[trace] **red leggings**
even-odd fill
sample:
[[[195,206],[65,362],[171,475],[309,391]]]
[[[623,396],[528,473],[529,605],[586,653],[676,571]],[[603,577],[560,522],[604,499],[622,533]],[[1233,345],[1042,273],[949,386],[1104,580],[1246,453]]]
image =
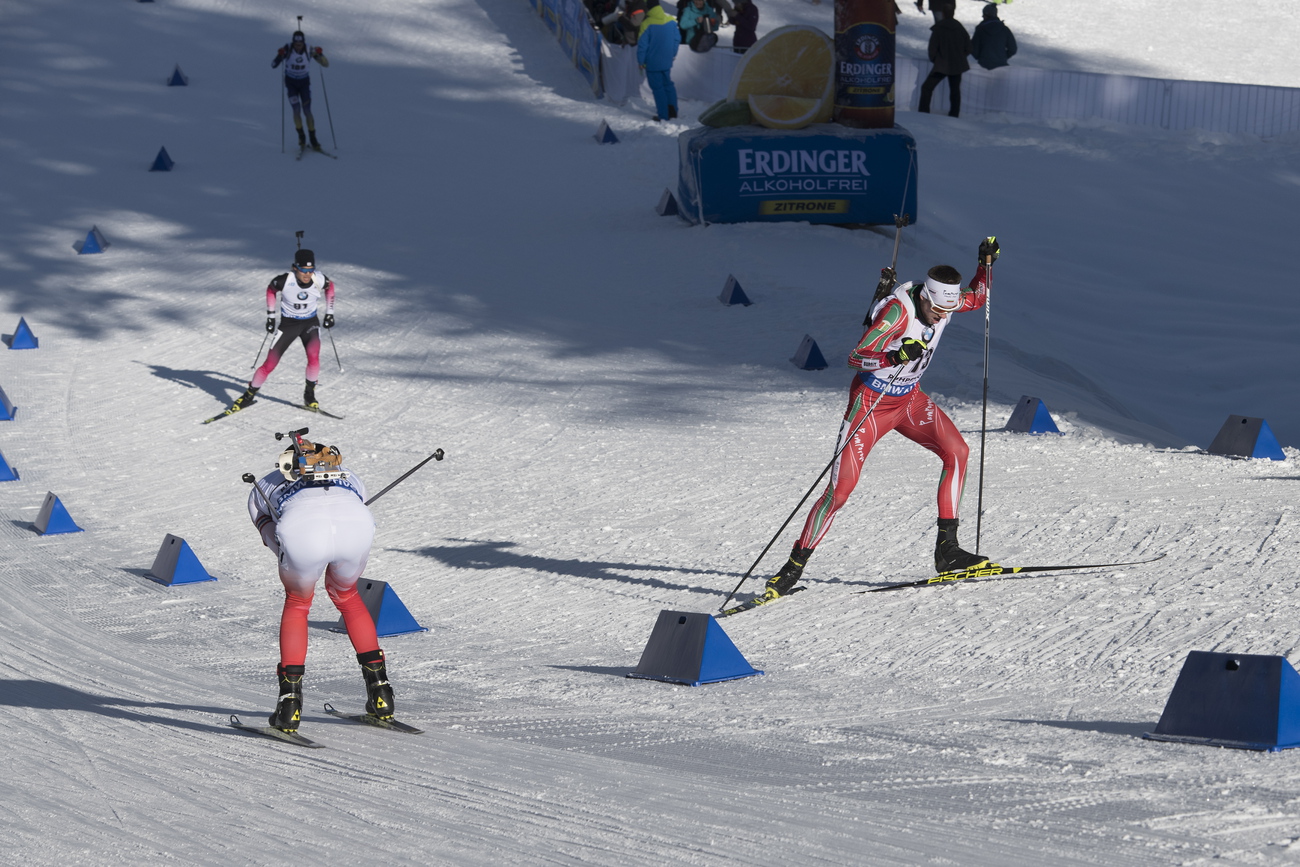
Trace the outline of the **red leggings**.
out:
[[[314,594],[314,587],[308,589],[305,596],[299,589],[292,589],[286,585],[280,630],[281,665],[305,665],[308,642],[308,617]],[[356,652],[360,654],[379,648],[375,625],[362,600],[355,584],[343,591],[330,586],[327,577],[326,589],[331,599],[342,615],[347,633]]]
[[[878,440],[892,429],[940,456],[943,464],[938,490],[938,518],[957,518],[964,481],[969,448],[953,422],[919,387],[902,396],[880,396],[855,378],[850,395],[849,407],[841,428],[836,448],[844,446],[844,439],[861,420],[878,396],[879,401],[835,461],[828,486],[808,515],[798,546],[804,548],[815,548],[828,532],[838,510],[843,507],[858,482],[864,460]]]
[[[260,389],[269,376],[275,369],[284,353],[295,340],[301,340],[307,356],[306,379],[314,382],[318,380],[320,365],[319,360],[321,345],[318,320],[314,317],[307,320],[297,320],[282,318],[279,327],[280,335],[271,348],[264,362],[255,372],[249,386]]]

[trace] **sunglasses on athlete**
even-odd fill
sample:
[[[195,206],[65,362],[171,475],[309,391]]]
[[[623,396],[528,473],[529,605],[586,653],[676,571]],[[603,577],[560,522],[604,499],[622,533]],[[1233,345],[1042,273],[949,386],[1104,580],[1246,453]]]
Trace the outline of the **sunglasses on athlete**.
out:
[[[306,274],[314,273],[317,269],[313,266],[309,267],[303,266],[299,266],[295,265],[293,269],[301,273],[308,273]]]

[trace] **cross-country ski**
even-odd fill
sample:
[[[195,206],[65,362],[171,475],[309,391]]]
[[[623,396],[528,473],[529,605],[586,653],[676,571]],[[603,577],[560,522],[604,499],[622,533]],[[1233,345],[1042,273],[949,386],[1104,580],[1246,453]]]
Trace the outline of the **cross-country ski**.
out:
[[[260,726],[243,723],[238,716],[231,714],[228,724],[233,728],[302,747],[315,749],[324,748],[324,744],[314,741],[296,732],[288,732],[269,726]]]
[[[233,405],[222,412],[209,418],[203,420],[201,424],[208,424],[228,417],[256,403],[256,400],[251,400],[241,405],[237,404]]]
[[[862,593],[880,592],[922,587],[948,585],[961,581],[972,580],[976,581],[1014,577],[1024,574],[1064,571],[1071,571],[1113,568],[1151,564],[1167,556],[1163,553],[1155,557],[1136,561],[1062,565],[1032,566],[1004,566],[992,563],[968,569],[944,572],[929,578],[877,587],[857,592]]]
[[[382,719],[370,713],[350,714],[337,710],[331,703],[325,702],[324,711],[331,716],[360,723],[374,727],[407,734],[422,734],[423,730],[394,719]]]

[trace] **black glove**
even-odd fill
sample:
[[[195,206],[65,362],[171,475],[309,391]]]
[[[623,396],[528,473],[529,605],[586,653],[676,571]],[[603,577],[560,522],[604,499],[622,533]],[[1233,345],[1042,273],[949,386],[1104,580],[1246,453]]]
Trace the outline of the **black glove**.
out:
[[[979,250],[979,262],[982,264],[990,264],[997,259],[1000,254],[1000,246],[994,236],[989,236],[980,243]]]
[[[266,329],[267,333],[273,333],[276,329],[276,321],[274,315],[268,315],[266,321]]]
[[[891,366],[903,365],[920,359],[927,349],[927,344],[923,341],[909,338],[904,340],[899,348],[886,354],[886,358]]]
[[[333,313],[327,313],[324,317],[323,322],[323,326],[328,329],[334,328],[335,320]]]

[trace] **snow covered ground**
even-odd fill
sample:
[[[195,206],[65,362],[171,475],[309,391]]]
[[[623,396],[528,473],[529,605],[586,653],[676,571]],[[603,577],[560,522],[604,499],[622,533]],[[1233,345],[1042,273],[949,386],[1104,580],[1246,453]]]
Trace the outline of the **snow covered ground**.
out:
[[[983,234],[1003,240],[994,286],[990,421],[998,428],[1022,393],[1044,398],[1066,436],[988,435],[982,549],[1009,564],[1167,557],[1153,566],[867,596],[856,591],[929,572],[937,462],[907,441],[887,437],[807,573],[809,593],[721,623],[762,677],[694,689],[628,679],[660,610],[714,611],[830,457],[850,375],[837,364],[850,348],[893,233],[791,225],[686,227],[651,210],[676,175],[676,136],[704,106],[685,103],[681,124],[652,125],[648,106],[595,103],[524,0],[270,4],[241,0],[35,0],[0,7],[0,153],[0,332],[24,315],[42,342],[37,352],[0,351],[0,386],[20,409],[0,430],[0,450],[23,478],[0,484],[0,862],[30,864],[247,864],[383,859],[396,864],[1285,864],[1300,859],[1300,792],[1293,753],[1261,754],[1147,742],[1188,650],[1281,654],[1296,661],[1299,416],[1292,230],[1300,203],[1298,142],[1072,123],[1005,123],[900,114],[920,143],[920,221],[904,234],[899,271],[910,277],[943,260],[969,271]],[[227,715],[259,719],[273,699],[280,586],[244,511],[243,471],[266,471],[280,449],[270,434],[304,425],[342,450],[375,490],[439,446],[448,453],[374,505],[379,531],[368,577],[390,582],[429,633],[385,640],[401,716],[428,731],[408,738],[335,721],[314,708],[359,706],[362,680],[323,592],[313,613],[304,732],[329,746],[308,752],[229,730]],[[1074,3],[1019,0],[1002,14],[1020,37],[1025,64],[1300,87],[1293,51],[1297,21],[1273,4]],[[262,337],[262,287],[288,264],[298,228],[338,287],[338,369],[327,345],[319,395],[343,422],[300,412],[301,352],[292,349],[248,413],[199,427],[242,389]],[[332,146],[322,83],[328,88],[339,160],[279,152],[280,76],[268,64],[298,15],[334,62],[314,91],[322,140]],[[974,442],[980,427],[982,316],[956,322],[925,382]],[[1200,453],[1229,413],[1265,416],[1289,454],[1285,463],[1223,460]],[[218,582],[167,589],[143,577],[166,532],[185,537]],[[86,533],[40,537],[29,529],[47,490],[57,493]],[[761,30],[799,20],[830,28],[831,4],[766,0]],[[803,373],[787,362],[805,332],[817,338],[833,369]],[[756,305],[726,309],[715,300],[728,273],[738,276]],[[903,44],[922,45],[928,20],[904,3]],[[71,251],[94,223],[113,245],[100,257]],[[605,117],[624,141],[600,148],[590,136]],[[171,174],[146,172],[160,145],[177,161]],[[176,62],[191,78],[187,89],[161,86]],[[776,568],[793,538],[789,530],[759,571]],[[963,538],[974,539],[974,474]]]

